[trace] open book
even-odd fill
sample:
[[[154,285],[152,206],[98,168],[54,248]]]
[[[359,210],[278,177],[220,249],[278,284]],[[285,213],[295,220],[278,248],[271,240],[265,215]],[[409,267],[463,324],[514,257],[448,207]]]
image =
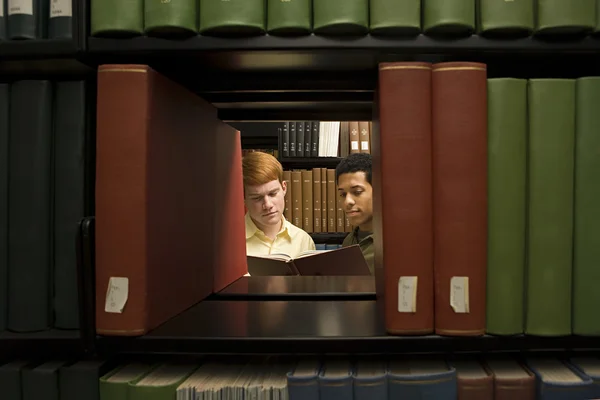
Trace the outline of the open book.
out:
[[[319,251],[317,250],[311,250],[303,252],[295,258],[290,257],[289,255],[278,253],[262,256],[247,256],[248,271],[251,276],[268,276],[291,275],[313,276],[317,275],[328,276],[345,276],[370,275],[369,269],[358,244],[346,247],[332,250]]]

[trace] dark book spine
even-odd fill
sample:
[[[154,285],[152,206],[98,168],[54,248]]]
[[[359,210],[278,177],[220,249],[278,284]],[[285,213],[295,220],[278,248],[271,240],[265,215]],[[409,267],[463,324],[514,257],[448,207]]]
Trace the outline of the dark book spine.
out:
[[[48,38],[53,39],[72,39],[72,0],[52,0],[50,7],[50,15],[48,25]]]
[[[8,39],[42,39],[47,37],[47,29],[49,10],[49,4],[48,0],[8,0]]]
[[[285,122],[283,123],[282,132],[282,137],[279,139],[282,140],[282,152],[283,157],[290,157],[290,137],[289,122]]]
[[[296,129],[296,123],[292,121],[293,122],[289,122],[289,152],[290,157],[296,157],[297,154],[296,149],[296,136],[297,138]]]
[[[320,121],[313,121],[311,125],[312,125],[312,133],[311,137],[312,143],[312,147],[311,156],[314,157],[318,157],[319,155],[319,143],[320,125]]]
[[[55,153],[54,162],[55,173],[54,186],[55,207],[54,212],[54,292],[55,326],[59,328],[68,329],[78,328],[78,298],[76,257],[73,239],[76,235],[77,223],[84,215],[84,156],[85,134],[85,87],[82,81],[60,82],[56,84],[56,91],[54,113],[54,149]]]
[[[6,330],[7,310],[7,289],[8,247],[8,180],[9,154],[8,150],[9,140],[9,104],[10,88],[8,84],[0,84],[0,331]]]
[[[296,155],[299,157],[304,157],[304,122],[300,121],[299,121],[295,123],[296,127]]]
[[[312,123],[308,121],[304,122],[304,156],[307,157],[311,157],[312,131]]]
[[[7,36],[6,27],[6,16],[7,12],[6,5],[6,0],[0,0],[0,40],[5,40]]]
[[[9,155],[9,239],[8,290],[9,294],[8,325],[9,330],[22,332],[45,330],[51,326],[50,311],[50,291],[52,255],[51,241],[52,213],[52,114],[52,87],[50,81],[19,81],[12,84],[10,100],[10,134]]]

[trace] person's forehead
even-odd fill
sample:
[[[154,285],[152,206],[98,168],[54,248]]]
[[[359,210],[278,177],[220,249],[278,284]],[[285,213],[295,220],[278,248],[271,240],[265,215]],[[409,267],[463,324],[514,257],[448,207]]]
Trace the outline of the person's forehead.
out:
[[[246,192],[251,195],[256,194],[265,194],[280,188],[280,184],[278,180],[274,180],[267,183],[261,185],[251,186],[247,186],[246,188]]]
[[[364,186],[368,183],[365,171],[359,171],[357,172],[345,173],[340,175],[338,179],[338,186],[350,187],[358,185]]]

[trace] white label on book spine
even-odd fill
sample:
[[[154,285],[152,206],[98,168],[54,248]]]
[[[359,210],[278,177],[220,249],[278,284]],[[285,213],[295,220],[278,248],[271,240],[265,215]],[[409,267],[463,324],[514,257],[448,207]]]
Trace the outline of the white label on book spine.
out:
[[[19,14],[26,14],[33,15],[33,0],[8,0],[8,15]]]
[[[351,150],[359,150],[359,146],[358,141],[353,141],[349,142],[351,143]]]
[[[126,303],[128,299],[128,278],[122,277],[111,277],[109,280],[106,297],[105,304],[105,312],[110,313],[122,313]]]
[[[369,150],[369,142],[367,141],[361,141],[361,149],[364,150]]]
[[[50,18],[57,17],[72,17],[72,0],[51,0]]]
[[[450,304],[455,313],[469,313],[469,277],[452,277],[450,283]]]
[[[405,313],[415,313],[417,305],[417,287],[418,277],[414,276],[404,276],[399,278],[398,285],[398,312]]]

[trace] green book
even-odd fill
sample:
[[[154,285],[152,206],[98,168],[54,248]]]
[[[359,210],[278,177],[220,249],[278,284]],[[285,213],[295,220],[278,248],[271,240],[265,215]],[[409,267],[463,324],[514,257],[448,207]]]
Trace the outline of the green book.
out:
[[[529,113],[528,190],[528,224],[527,255],[528,259],[527,286],[526,333],[531,335],[556,336],[571,334],[571,323],[573,224],[574,151],[575,139],[575,81],[568,79],[532,79],[529,83],[528,97]]]
[[[266,7],[266,0],[200,0],[200,13],[199,29],[200,33],[206,35],[222,35],[226,36],[235,35],[257,35],[266,33],[266,20],[267,16]]]
[[[197,369],[198,365],[190,364],[162,364],[140,379],[129,384],[128,397],[129,400],[152,400],[175,399],[177,388],[185,379]]]
[[[100,400],[128,400],[128,394],[129,386],[136,383],[151,371],[153,367],[151,364],[141,363],[139,362],[129,363],[130,364],[121,365],[102,376],[99,381]]]
[[[600,102],[600,77],[585,77],[577,80],[576,88],[577,96],[575,168],[574,232],[573,283],[573,333],[580,335],[600,335],[600,319],[598,315],[598,306],[600,302],[600,291],[598,287],[600,280],[600,127],[600,114],[597,109]]]
[[[267,8],[268,12],[267,19],[267,30],[269,34],[276,35],[298,35],[309,34],[312,30],[312,0],[268,0]]]
[[[420,33],[421,29],[421,0],[370,0],[370,24],[370,32],[375,35],[388,35],[392,36],[411,35],[416,35]]]
[[[144,0],[91,0],[91,36],[124,37],[142,35],[144,28]]]
[[[487,333],[497,335],[511,335],[523,333],[524,300],[526,209],[526,195],[527,131],[528,127],[527,104],[527,80],[510,78],[488,79],[488,255],[487,278]]]
[[[198,33],[198,7],[197,0],[145,0],[144,7],[144,32],[150,36],[155,36],[192,35]]]
[[[368,0],[313,0],[314,31],[316,34],[329,35],[360,35],[368,33],[369,29],[369,4]]]
[[[481,35],[490,36],[508,36],[512,37],[527,36],[531,34],[535,27],[535,23],[534,0],[518,0],[514,1],[496,0],[478,0],[478,31]]]
[[[469,35],[473,33],[475,29],[475,0],[423,0],[423,30],[426,34],[433,35],[446,36]]]
[[[596,26],[596,0],[537,0],[537,15],[536,34],[553,34],[560,35],[586,33],[591,32]]]

